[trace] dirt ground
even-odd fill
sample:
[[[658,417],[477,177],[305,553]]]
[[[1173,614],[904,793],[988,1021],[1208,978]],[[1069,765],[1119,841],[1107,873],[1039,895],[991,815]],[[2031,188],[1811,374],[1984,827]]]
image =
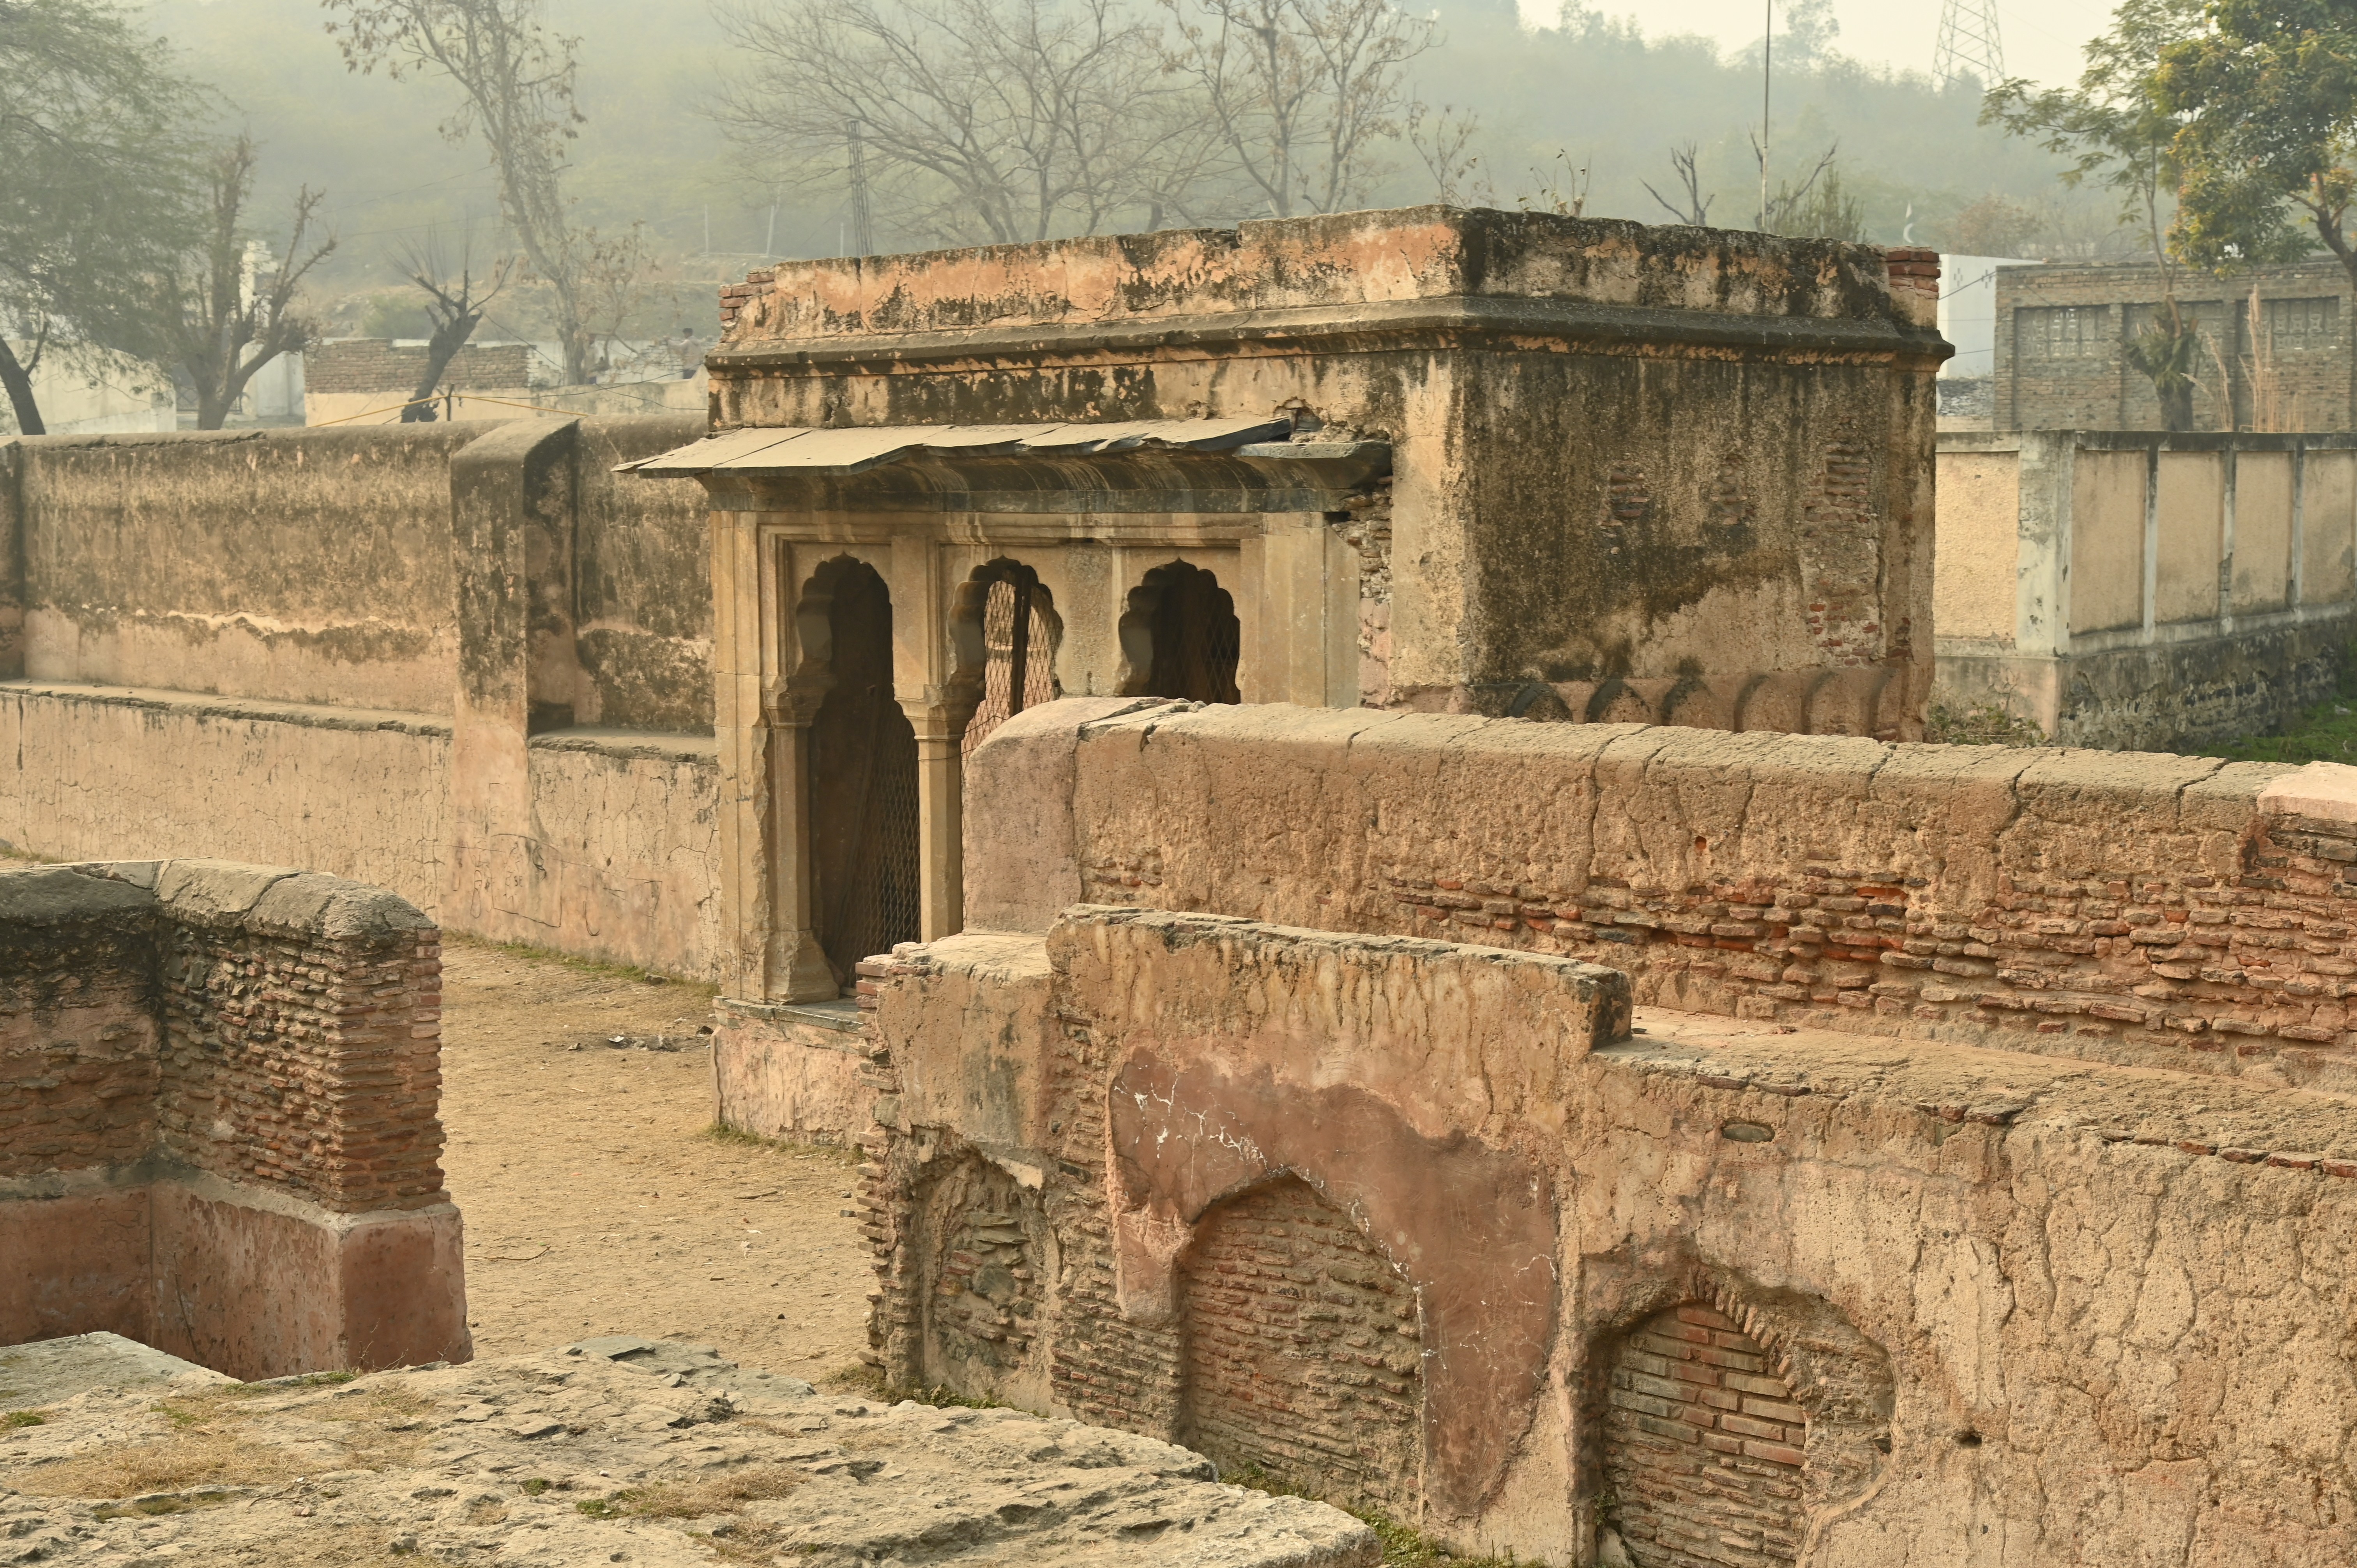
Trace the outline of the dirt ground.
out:
[[[856,1377],[872,1275],[852,1209],[855,1154],[716,1137],[712,1132],[710,1051],[696,1029],[708,1022],[712,991],[451,938],[446,941],[442,1102],[448,1187],[464,1214],[469,1318],[479,1356],[543,1351],[590,1336],[626,1333],[707,1343],[733,1361],[817,1380]],[[614,1036],[644,1041],[659,1035],[688,1042],[674,1051],[609,1045]]]

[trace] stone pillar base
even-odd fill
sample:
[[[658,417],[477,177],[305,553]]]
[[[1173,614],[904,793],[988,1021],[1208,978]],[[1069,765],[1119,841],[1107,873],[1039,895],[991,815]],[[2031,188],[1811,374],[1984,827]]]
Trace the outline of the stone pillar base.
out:
[[[13,1182],[0,1195],[0,1255],[27,1265],[0,1272],[0,1344],[24,1343],[104,1328],[243,1380],[337,1369],[373,1369],[472,1359],[465,1306],[461,1215],[447,1200],[421,1209],[344,1215],[285,1195],[196,1172],[157,1176],[133,1166],[40,1182]]]

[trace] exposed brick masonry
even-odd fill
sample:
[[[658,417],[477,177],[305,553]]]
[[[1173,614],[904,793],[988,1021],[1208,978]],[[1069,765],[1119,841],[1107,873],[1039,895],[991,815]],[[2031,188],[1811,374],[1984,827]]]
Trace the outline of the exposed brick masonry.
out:
[[[155,1142],[157,1069],[154,913],[145,905],[122,899],[55,922],[0,919],[0,1177],[136,1161]]]
[[[1807,1421],[1773,1358],[1736,1322],[1709,1306],[1692,1303],[1653,1316],[1626,1337],[1614,1364],[1603,1425],[1605,1477],[1615,1523],[1639,1568],[1763,1568],[1793,1563],[1803,1520],[1803,1468]]]
[[[213,912],[200,899],[176,903],[102,868],[0,873],[0,1176],[133,1164],[151,1154],[234,1181],[273,1187],[345,1213],[446,1203],[439,1166],[439,933],[390,896],[324,876],[282,879],[328,918],[305,922],[303,898],[288,901],[295,917]],[[350,918],[350,904],[373,900],[405,910],[411,922]],[[153,879],[153,865],[136,865],[128,874]]]
[[[440,960],[436,933],[343,941],[293,930],[208,929],[180,924],[168,932],[163,989],[168,1028],[159,1105],[163,1143],[179,1160],[221,1176],[283,1187],[337,1210],[414,1208],[442,1200],[438,1092]]]
[[[1413,1289],[1372,1246],[1355,1223],[1297,1178],[1286,1178],[1230,1200],[1205,1217],[1185,1264],[1185,1441],[1228,1469],[1253,1469],[1350,1507],[1412,1509],[1420,1488],[1421,1381],[1418,1307]]]
[[[1215,852],[1216,824],[1261,809],[1226,754],[1255,719],[1171,716],[1157,722],[1140,772],[1202,775],[1215,797],[1200,824],[1145,813],[1082,786],[1092,821],[1082,864],[1086,901],[1209,911],[1556,952],[1629,972],[1640,1000],[1749,1018],[1868,1029],[2217,1071],[2268,1058],[2305,1080],[2357,1068],[2357,823],[2260,814],[2254,797],[2278,768],[2186,759],[2147,768],[2086,752],[1975,753],[1760,736],[1510,725],[1489,741],[1465,731],[1436,751],[1436,782],[1400,792],[1318,744],[1301,753],[1326,780],[1290,835]],[[1351,744],[1353,759],[1399,744],[1377,728]],[[1864,793],[1829,783],[1854,766]],[[1406,714],[1385,726],[1456,722]]]

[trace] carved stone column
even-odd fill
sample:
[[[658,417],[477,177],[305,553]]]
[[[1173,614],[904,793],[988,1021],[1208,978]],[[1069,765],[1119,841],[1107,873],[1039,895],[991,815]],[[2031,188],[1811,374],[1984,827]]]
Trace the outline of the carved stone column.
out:
[[[944,702],[901,702],[917,739],[920,883],[920,938],[928,942],[958,933],[963,928],[963,745],[966,727],[977,704],[973,698]]]

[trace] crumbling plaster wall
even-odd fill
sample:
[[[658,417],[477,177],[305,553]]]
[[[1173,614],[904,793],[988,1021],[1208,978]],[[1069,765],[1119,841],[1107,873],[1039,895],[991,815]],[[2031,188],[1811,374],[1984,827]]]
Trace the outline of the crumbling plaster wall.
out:
[[[1416,1485],[1386,1505],[1461,1547],[1553,1563],[1589,1563],[1601,1528],[1638,1522],[1606,1487],[1618,1407],[1666,1435],[1704,1423],[1627,1377],[1626,1337],[1683,1304],[1739,1325],[1799,1428],[1738,1417],[1726,1438],[1764,1444],[1756,1476],[1799,1446],[1800,1540],[1719,1540],[1721,1562],[1889,1566],[2266,1561],[2324,1567],[2357,1552],[2357,1367],[2336,1327],[2357,1305],[2357,1261],[2342,1239],[2357,1211],[2357,1127],[2341,1095],[1953,1045],[1932,1056],[1891,1039],[1641,1010],[1627,1033],[1624,976],[1541,955],[1099,907],[1071,909],[1045,937],[969,933],[874,965],[875,1044],[890,1090],[878,1103],[865,1188],[883,1290],[872,1331],[888,1375],[931,1374],[997,1398],[1043,1387],[1056,1410],[1159,1435],[1190,1436],[1190,1313],[1227,1311],[1176,1294],[1208,1216],[1277,1177],[1305,1181],[1415,1293],[1423,1385]],[[930,1171],[978,1157],[1007,1176],[1055,1243],[1019,1374],[984,1379],[931,1351],[916,1225]],[[1258,1414],[1269,1449],[1304,1454],[1318,1486],[1326,1405],[1274,1403]],[[1312,1266],[1300,1225],[1259,1244],[1272,1267]],[[1640,1564],[1669,1563],[1631,1534]]]
[[[4,448],[0,588],[0,743],[22,763],[0,786],[0,842],[46,858],[95,857],[141,846],[311,865],[393,889],[454,928],[702,977],[717,968],[709,540],[703,503],[688,489],[618,481],[613,465],[673,446],[703,427],[692,417],[530,421],[457,433],[441,425],[17,441]]]
[[[1619,716],[1613,704],[1732,728],[1758,676],[1807,671],[1749,714],[1749,728],[1809,723],[1808,686],[1834,670],[1843,694],[1815,722],[1915,735],[1928,690],[1931,496],[1932,373],[1943,352],[1912,252],[1529,214],[1424,208],[1047,244],[782,265],[724,292],[725,342],[711,359],[716,425],[921,424],[1267,414],[1296,408],[1330,434],[1388,439],[1394,457],[1388,693],[1400,705],[1504,710],[1531,682],[1553,685],[1573,717]]]
[[[391,893],[318,875],[190,859],[0,872],[0,1343],[108,1328],[241,1377],[467,1357],[459,1220],[438,1168],[439,937],[429,920]]]

